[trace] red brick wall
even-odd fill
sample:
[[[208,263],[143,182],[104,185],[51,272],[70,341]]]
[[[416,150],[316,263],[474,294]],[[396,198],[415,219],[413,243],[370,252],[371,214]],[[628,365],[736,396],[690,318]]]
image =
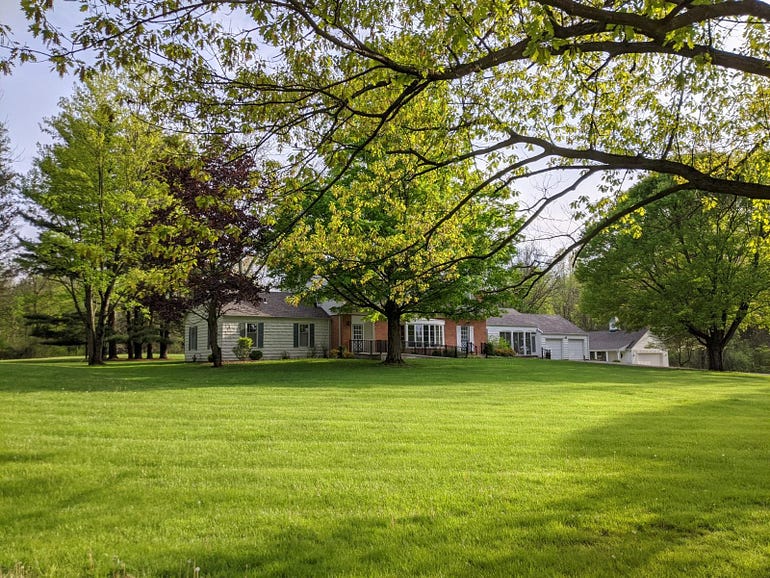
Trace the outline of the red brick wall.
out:
[[[351,335],[351,314],[344,314],[342,315],[336,315],[331,317],[331,333],[330,340],[332,349],[339,347],[341,345],[347,349],[349,346]]]
[[[388,340],[387,325],[387,321],[377,321],[374,325],[374,340]]]

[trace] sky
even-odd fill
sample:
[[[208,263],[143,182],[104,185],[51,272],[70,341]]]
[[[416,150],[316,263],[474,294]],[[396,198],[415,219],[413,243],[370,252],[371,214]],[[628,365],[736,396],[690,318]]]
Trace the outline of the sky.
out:
[[[24,173],[30,169],[37,150],[37,142],[51,142],[41,130],[40,126],[44,118],[54,116],[57,112],[59,99],[71,95],[74,84],[74,78],[70,77],[63,78],[50,69],[50,65],[44,62],[26,63],[15,68],[11,76],[0,76],[0,120],[9,131],[14,171]],[[16,0],[0,0],[0,22],[10,25],[16,38],[24,40],[34,47],[39,46],[27,31],[27,23]],[[58,1],[54,13],[54,18],[68,24],[75,21],[79,14],[74,8],[74,4]]]

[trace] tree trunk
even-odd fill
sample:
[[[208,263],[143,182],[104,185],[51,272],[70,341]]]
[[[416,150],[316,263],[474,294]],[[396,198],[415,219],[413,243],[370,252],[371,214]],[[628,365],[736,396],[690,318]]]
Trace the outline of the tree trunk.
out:
[[[211,350],[213,367],[219,367],[223,366],[221,349],[218,343],[218,308],[216,303],[212,300],[208,305],[207,317],[208,337],[209,346]]]
[[[146,359],[152,359],[154,358],[153,351],[153,343],[149,341],[146,345]]]
[[[166,324],[167,323],[163,323],[160,330],[159,353],[159,359],[168,359],[168,348],[170,332]]]
[[[131,336],[130,347],[132,347],[134,352],[134,360],[142,360],[142,343],[140,335],[143,327],[143,317],[139,307],[134,307],[133,335]]]
[[[402,357],[401,324],[401,312],[397,305],[392,301],[388,301],[385,306],[388,334],[388,345],[386,358],[383,364],[396,365],[404,364]]]
[[[720,340],[715,339],[709,341],[707,344],[707,356],[708,370],[715,371],[724,371],[724,347]]]
[[[125,309],[126,319],[126,329],[127,333],[126,344],[127,354],[128,360],[134,360],[134,354],[131,335],[132,336],[134,329],[132,314],[130,309]]]
[[[93,287],[89,286],[85,286],[85,301],[84,305],[87,340],[86,347],[86,355],[88,365],[102,365],[104,362],[103,352],[104,338],[104,319],[97,319],[95,308]]]
[[[108,360],[118,360],[117,347],[117,343],[115,339],[116,331],[116,316],[114,307],[110,307],[108,317],[108,326],[109,338],[108,345]]]

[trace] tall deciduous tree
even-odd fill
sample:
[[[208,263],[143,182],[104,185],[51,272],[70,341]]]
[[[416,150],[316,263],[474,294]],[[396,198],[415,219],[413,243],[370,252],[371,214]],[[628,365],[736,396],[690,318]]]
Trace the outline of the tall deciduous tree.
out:
[[[698,191],[686,190],[673,197],[660,200],[629,216],[625,221],[601,234],[588,245],[580,260],[577,272],[584,285],[583,300],[587,309],[596,316],[607,319],[617,315],[625,327],[649,326],[665,336],[678,337],[689,334],[707,349],[709,370],[723,370],[723,350],[744,322],[752,317],[755,321],[766,322],[770,295],[770,230],[767,203],[733,196],[711,195]],[[619,202],[627,206],[672,186],[670,177],[648,178],[636,186]]]
[[[230,303],[241,301],[258,302],[259,292],[264,290],[258,275],[260,269],[253,266],[264,247],[268,228],[265,222],[266,202],[265,183],[259,181],[255,160],[246,150],[226,142],[214,142],[197,158],[190,158],[188,163],[169,161],[162,173],[175,203],[155,213],[151,227],[167,231],[161,236],[165,248],[157,247],[159,271],[163,280],[159,285],[147,284],[142,300],[155,310],[161,311],[167,320],[173,318],[173,312],[189,311],[205,320],[208,328],[208,338],[215,368],[222,365],[222,354],[218,339],[217,323]],[[177,265],[169,270],[169,256]]]
[[[133,116],[121,104],[121,90],[116,80],[100,76],[79,86],[73,96],[60,102],[61,112],[45,124],[55,142],[43,148],[33,177],[25,188],[24,194],[33,207],[25,217],[40,230],[38,239],[23,242],[25,253],[20,261],[30,270],[59,281],[68,291],[84,325],[86,335],[88,364],[102,364],[109,314],[121,285],[138,261],[145,244],[136,234],[155,208],[169,202],[164,190],[152,176],[152,161],[159,153],[163,141],[157,131]]]
[[[388,347],[386,363],[401,363],[401,324],[403,317],[443,315],[471,319],[494,309],[505,297],[496,289],[511,282],[509,265],[515,252],[509,236],[519,228],[511,193],[507,186],[468,202],[462,201],[484,182],[472,162],[425,171],[417,158],[430,153],[445,157],[456,153],[438,130],[422,131],[411,128],[433,119],[438,127],[450,112],[445,93],[437,92],[429,104],[422,102],[403,111],[402,118],[385,128],[357,162],[340,176],[340,169],[332,156],[326,180],[332,183],[325,198],[307,209],[305,220],[298,222],[273,257],[274,268],[283,272],[284,284],[302,297],[326,297],[344,301],[348,306],[384,317],[388,325]],[[505,250],[492,254],[499,239],[509,238]]]

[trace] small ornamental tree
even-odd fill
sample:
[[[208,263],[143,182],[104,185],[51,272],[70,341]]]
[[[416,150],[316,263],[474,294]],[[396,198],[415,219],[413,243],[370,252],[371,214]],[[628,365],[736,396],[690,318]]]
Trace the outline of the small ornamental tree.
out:
[[[207,321],[209,345],[214,367],[222,366],[222,354],[218,339],[218,321],[232,302],[245,301],[257,304],[262,287],[254,267],[268,231],[261,216],[265,210],[266,196],[257,178],[255,161],[246,151],[227,142],[213,142],[197,158],[192,158],[186,163],[170,160],[163,169],[163,177],[174,200],[173,204],[156,212],[152,225],[157,240],[155,267],[144,280],[147,293],[159,286],[164,294],[171,286],[174,290],[165,297],[167,305],[155,304],[169,319],[171,310],[189,311]]]

